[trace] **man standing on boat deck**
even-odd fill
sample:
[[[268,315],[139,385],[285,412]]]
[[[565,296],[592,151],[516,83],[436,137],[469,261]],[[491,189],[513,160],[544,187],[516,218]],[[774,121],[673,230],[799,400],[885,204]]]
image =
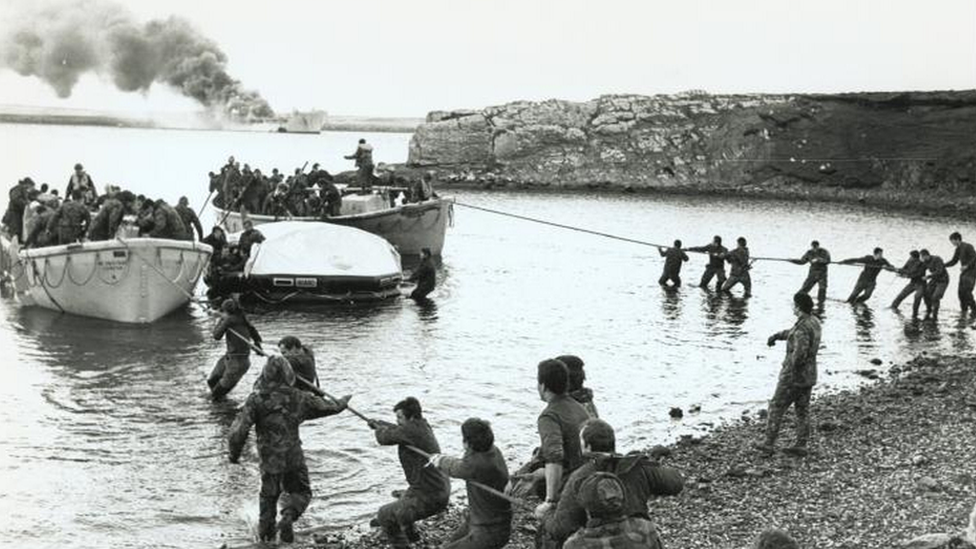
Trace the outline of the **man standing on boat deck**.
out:
[[[221,307],[221,319],[213,330],[213,336],[215,340],[226,339],[226,354],[218,360],[207,381],[213,400],[220,400],[233,389],[250,367],[251,340],[256,348],[261,349],[262,338],[254,326],[250,323],[234,299],[225,299]]]
[[[500,549],[506,545],[511,535],[512,510],[510,502],[471,484],[471,480],[486,485],[499,491],[503,490],[509,479],[509,474],[503,455],[494,444],[494,436],[489,422],[476,418],[471,418],[462,423],[461,430],[465,453],[462,459],[436,454],[430,458],[430,463],[451,477],[466,480],[466,489],[469,507],[463,523],[440,549]]]
[[[659,254],[665,258],[665,262],[662,274],[658,281],[659,285],[666,287],[670,281],[673,288],[681,287],[681,281],[680,274],[682,263],[689,260],[688,255],[681,249],[682,243],[680,240],[675,240],[673,247],[668,249],[658,248]]]
[[[432,429],[423,417],[421,405],[415,397],[408,397],[393,406],[397,419],[396,424],[371,419],[368,424],[374,431],[376,441],[383,446],[398,446],[399,459],[409,486],[394,502],[382,506],[378,511],[377,520],[394,549],[404,549],[419,539],[413,523],[443,511],[447,506],[450,492],[450,479],[435,468],[427,467],[427,459],[406,447],[413,446],[429,454],[440,454],[440,448]]]
[[[955,249],[953,257],[945,265],[946,269],[960,263],[960,277],[958,287],[958,296],[962,314],[966,314],[968,310],[972,317],[976,318],[976,303],[973,293],[976,282],[976,251],[972,244],[963,241],[960,232],[953,232],[949,238]]]
[[[433,261],[431,252],[429,248],[423,248],[421,254],[421,262],[408,279],[407,282],[416,282],[416,288],[410,293],[410,298],[416,301],[420,301],[425,300],[430,293],[434,290],[436,281],[436,269]]]
[[[197,240],[202,241],[204,237],[201,223],[195,211],[189,206],[189,202],[186,196],[181,196],[175,209],[184,225],[185,229],[189,232],[192,240],[192,234],[191,229],[196,231]]]
[[[925,292],[926,314],[924,320],[937,320],[941,302],[950,281],[950,278],[944,262],[940,256],[931,255],[927,249],[920,250],[920,258],[925,266],[929,274],[926,278],[926,288]]]
[[[259,379],[231,427],[228,442],[230,463],[237,463],[251,428],[255,426],[258,453],[260,457],[261,485],[259,500],[259,538],[263,541],[274,541],[277,533],[283,543],[294,542],[294,523],[306,509],[311,500],[312,492],[299,434],[299,426],[304,421],[337,414],[346,409],[351,396],[346,396],[333,403],[293,387],[295,377],[287,360],[278,356],[270,356]],[[281,519],[276,523],[279,500],[281,505]]]
[[[811,248],[799,259],[790,260],[792,262],[799,265],[810,263],[808,275],[799,291],[803,293],[808,294],[815,284],[818,286],[818,296],[817,301],[821,306],[825,302],[828,280],[828,266],[831,261],[831,257],[828,251],[824,248],[820,247],[820,243],[816,240],[811,242]]]
[[[355,165],[358,170],[358,177],[361,188],[364,192],[370,190],[372,186],[372,182],[374,166],[372,157],[373,147],[367,143],[365,139],[360,139],[356,150],[352,155],[348,155],[343,158],[355,160]]]
[[[851,258],[840,261],[839,264],[862,264],[864,267],[856,282],[855,286],[847,300],[847,303],[853,304],[866,302],[871,296],[876,286],[877,277],[882,269],[895,269],[883,256],[883,249],[877,246],[871,255],[858,258]]]
[[[821,325],[819,319],[813,315],[813,300],[807,293],[799,292],[794,295],[794,313],[798,319],[791,329],[782,331],[770,336],[767,342],[771,348],[779,340],[787,341],[786,356],[783,362],[775,392],[770,402],[766,426],[765,441],[755,447],[768,456],[772,454],[785,412],[792,405],[795,410],[797,420],[795,444],[783,451],[798,456],[807,455],[807,444],[810,433],[809,407],[813,387],[817,380],[817,359],[821,338]]]
[[[749,251],[747,245],[747,240],[743,237],[737,238],[737,247],[733,250],[725,254],[725,260],[729,262],[731,266],[729,277],[722,286],[722,291],[729,294],[731,290],[736,284],[742,284],[744,291],[743,297],[751,297],[751,277],[749,271],[751,268]]]
[[[65,199],[69,199],[80,201],[86,205],[93,204],[98,196],[97,190],[90,176],[84,169],[81,163],[74,165],[74,172],[70,178],[65,193]]]
[[[909,258],[901,269],[897,270],[900,276],[908,278],[910,280],[893,301],[891,305],[891,309],[897,309],[903,300],[913,293],[915,294],[913,299],[912,318],[917,320],[920,305],[924,298],[925,292],[925,281],[924,277],[926,268],[920,258],[919,250],[911,250]]]
[[[715,235],[711,244],[703,246],[689,248],[687,251],[708,253],[709,259],[708,263],[700,281],[699,287],[707,290],[709,284],[714,276],[716,279],[716,291],[720,291],[726,279],[725,266],[725,256],[728,251],[722,244],[722,240],[721,236]]]

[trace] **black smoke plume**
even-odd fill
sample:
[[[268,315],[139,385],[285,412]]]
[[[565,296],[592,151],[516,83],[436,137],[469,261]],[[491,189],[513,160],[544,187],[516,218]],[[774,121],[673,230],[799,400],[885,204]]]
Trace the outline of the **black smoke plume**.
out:
[[[274,113],[267,102],[256,92],[247,90],[227,72],[227,56],[213,41],[204,36],[187,21],[176,16],[139,24],[122,5],[105,0],[74,0],[41,4],[16,14],[0,25],[0,65],[8,67],[24,76],[36,76],[52,86],[60,97],[69,97],[81,74],[94,72],[110,79],[120,90],[147,92],[154,83],[165,84],[216,112],[240,120],[272,117]]]

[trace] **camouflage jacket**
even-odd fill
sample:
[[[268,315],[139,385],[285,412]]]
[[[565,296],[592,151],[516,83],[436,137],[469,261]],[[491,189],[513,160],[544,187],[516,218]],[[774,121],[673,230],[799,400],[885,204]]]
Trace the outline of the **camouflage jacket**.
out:
[[[659,549],[663,547],[656,529],[649,520],[635,517],[616,520],[599,520],[595,519],[588,522],[585,529],[581,530],[569,538],[563,546],[564,549]]]
[[[241,233],[238,240],[238,244],[242,253],[245,257],[249,257],[254,244],[260,243],[265,241],[264,235],[256,229],[252,229],[246,230]]]
[[[587,515],[579,496],[580,489],[584,481],[596,472],[609,472],[615,474],[625,486],[625,494],[624,515],[648,518],[647,502],[653,496],[677,495],[683,490],[684,480],[681,474],[675,469],[661,465],[642,454],[615,455],[595,453],[586,455],[587,461],[569,476],[562,490],[556,510],[544,518],[544,525],[547,532],[552,538],[559,540],[565,539],[586,523]]]
[[[277,474],[297,468],[305,462],[298,428],[303,421],[340,413],[343,408],[322,398],[284,384],[263,385],[249,396],[231,427],[229,438],[229,455],[235,462],[240,456],[252,425],[256,427],[257,447],[261,462],[261,470],[266,473]]]
[[[114,238],[124,216],[124,208],[122,203],[118,200],[109,197],[103,204],[93,219],[89,228],[88,236],[90,240],[97,241],[109,240]]]
[[[178,204],[174,209],[180,217],[187,232],[192,236],[192,231],[195,230],[199,239],[203,240],[203,230],[202,225],[197,215],[193,209],[188,206]]]
[[[50,218],[48,226],[48,230],[54,233],[60,228],[70,229],[71,228],[86,228],[91,220],[91,215],[87,207],[80,202],[76,201],[66,201],[62,205]]]
[[[149,233],[149,237],[181,240],[192,240],[192,236],[184,225],[182,219],[173,207],[163,202],[156,203],[153,221],[153,228]]]
[[[786,340],[787,344],[786,354],[779,377],[779,382],[796,387],[813,387],[817,381],[817,359],[821,338],[821,323],[814,315],[802,314],[792,328],[776,334],[775,339]]]

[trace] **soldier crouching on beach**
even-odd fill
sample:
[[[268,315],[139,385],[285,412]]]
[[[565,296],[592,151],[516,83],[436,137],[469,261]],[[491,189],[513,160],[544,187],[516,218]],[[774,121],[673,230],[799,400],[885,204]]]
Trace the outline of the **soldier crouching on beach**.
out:
[[[770,336],[767,343],[771,347],[779,340],[787,340],[786,356],[783,362],[775,392],[769,405],[765,441],[755,447],[762,453],[768,455],[772,454],[784,414],[789,407],[793,404],[797,416],[796,439],[794,446],[785,449],[784,452],[799,456],[807,455],[807,444],[810,432],[809,406],[813,387],[817,380],[817,359],[821,338],[821,325],[819,319],[813,315],[813,300],[808,294],[800,292],[794,296],[794,310],[797,320],[793,327]]]
[[[494,443],[494,436],[489,422],[476,418],[471,418],[462,423],[461,430],[465,453],[462,459],[434,454],[429,462],[451,477],[467,480],[466,488],[469,507],[464,522],[441,549],[500,549],[506,545],[511,535],[512,510],[510,502],[473,485],[470,481],[478,482],[500,491],[504,489],[509,479],[508,470],[503,456]]]
[[[420,540],[414,526],[414,522],[434,515],[446,509],[450,491],[450,479],[435,468],[426,467],[428,459],[406,447],[413,446],[429,454],[440,454],[440,448],[432,429],[422,415],[422,407],[415,397],[408,397],[393,406],[397,419],[396,424],[371,419],[369,425],[373,430],[378,443],[385,446],[397,445],[399,457],[408,485],[408,489],[398,497],[397,501],[384,505],[379,509],[376,521],[382,528],[392,546],[397,549],[407,548],[410,542]]]
[[[232,299],[227,299],[222,302],[221,310],[222,318],[212,331],[215,341],[225,337],[227,353],[218,360],[207,381],[213,400],[220,400],[234,388],[250,367],[251,340],[256,348],[261,349],[261,337],[257,330],[247,319],[236,301]]]
[[[331,404],[318,396],[293,388],[295,377],[288,360],[280,356],[270,356],[258,382],[232,425],[229,437],[229,458],[232,463],[238,462],[251,427],[255,426],[258,453],[260,457],[261,485],[259,500],[259,536],[262,541],[274,541],[277,531],[282,542],[292,542],[294,538],[293,524],[305,510],[311,500],[312,492],[299,434],[299,426],[304,421],[336,414],[346,409],[350,396],[346,396]],[[276,523],[279,498],[281,499],[281,519]]]

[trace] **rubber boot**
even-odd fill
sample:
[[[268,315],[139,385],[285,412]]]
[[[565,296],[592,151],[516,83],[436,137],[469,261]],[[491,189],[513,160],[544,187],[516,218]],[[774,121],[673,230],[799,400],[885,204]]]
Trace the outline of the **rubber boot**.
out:
[[[280,541],[286,543],[292,543],[294,540],[294,532],[293,525],[295,518],[294,512],[291,510],[284,510],[281,515],[281,517],[277,525],[278,532]]]

